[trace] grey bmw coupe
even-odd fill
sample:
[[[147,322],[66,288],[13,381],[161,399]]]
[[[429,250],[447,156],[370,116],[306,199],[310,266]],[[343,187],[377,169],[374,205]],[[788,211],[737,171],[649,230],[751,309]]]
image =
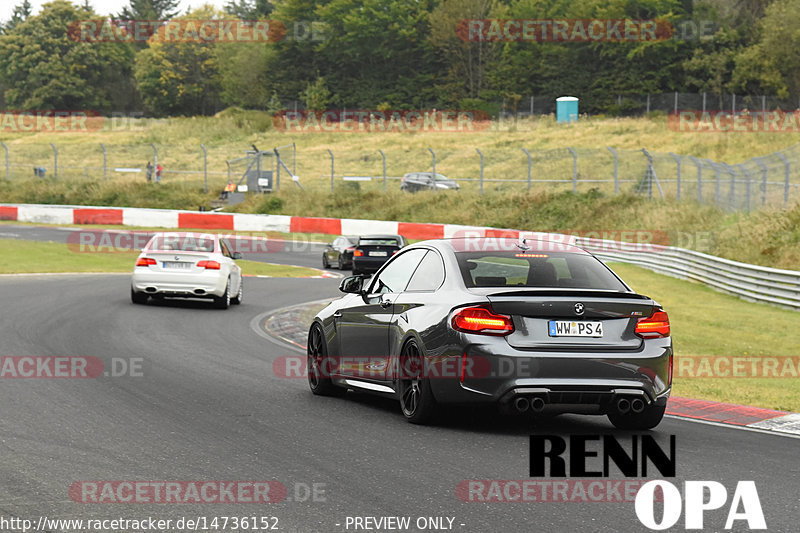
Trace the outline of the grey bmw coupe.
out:
[[[438,404],[495,404],[510,412],[606,414],[616,428],[649,430],[662,420],[671,388],[673,352],[667,313],[651,298],[636,293],[596,257],[578,247],[545,240],[515,240],[499,238],[462,238],[426,241],[404,248],[370,278],[355,276],[343,279],[339,289],[346,295],[332,302],[314,318],[309,330],[307,348],[309,386],[316,395],[340,395],[351,389],[397,398],[406,419],[413,423],[428,423],[436,413]]]

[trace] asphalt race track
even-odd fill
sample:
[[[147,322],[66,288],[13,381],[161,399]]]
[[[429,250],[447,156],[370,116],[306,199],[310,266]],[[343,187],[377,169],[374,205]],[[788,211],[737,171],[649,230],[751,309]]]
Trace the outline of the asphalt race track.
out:
[[[395,402],[351,393],[344,399],[313,397],[304,380],[275,376],[271,364],[278,357],[303,353],[266,337],[250,328],[254,318],[271,310],[336,294],[337,279],[247,279],[244,303],[221,312],[204,303],[180,302],[139,306],[129,303],[129,275],[48,276],[0,277],[0,354],[7,356],[95,356],[103,361],[106,372],[119,362],[140,359],[141,375],[87,379],[3,379],[0,385],[0,447],[0,515],[36,520],[40,517],[81,519],[276,516],[280,531],[344,531],[347,516],[452,517],[454,531],[648,531],[636,518],[633,503],[480,503],[459,501],[455,490],[460,481],[472,479],[528,479],[528,434],[535,433],[611,432],[606,418],[564,416],[534,425],[532,420],[500,418],[489,412],[449,411],[437,427],[420,427],[405,423]],[[715,426],[669,418],[653,433],[665,447],[670,434],[676,435],[678,472],[673,482],[680,487],[683,479],[720,481],[727,487],[729,501],[738,480],[755,480],[769,531],[797,531],[800,439]],[[278,481],[287,487],[287,500],[272,504],[168,504],[74,503],[69,494],[72,483],[85,481],[158,480],[172,481],[239,480]],[[706,531],[722,531],[728,506],[706,514]],[[315,482],[322,491],[314,501],[301,501]],[[744,530],[743,521],[733,530]]]

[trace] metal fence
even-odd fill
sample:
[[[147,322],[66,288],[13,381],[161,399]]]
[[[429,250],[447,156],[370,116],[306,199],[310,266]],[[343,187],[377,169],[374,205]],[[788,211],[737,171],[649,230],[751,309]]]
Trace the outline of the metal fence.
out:
[[[598,149],[568,147],[548,150],[530,150],[515,143],[495,143],[488,147],[466,146],[462,143],[441,148],[383,149],[378,146],[338,153],[326,148],[314,147],[299,153],[293,143],[275,153],[276,165],[274,190],[279,188],[279,171],[293,189],[297,185],[305,189],[399,191],[401,177],[408,172],[436,171],[456,181],[463,190],[484,194],[531,190],[585,192],[595,189],[605,194],[635,193],[652,197],[711,204],[730,210],[749,210],[767,206],[781,208],[791,206],[800,199],[800,144],[736,164],[731,164],[685,155],[613,148]],[[9,180],[29,178],[64,180],[147,180],[147,162],[155,167],[162,166],[162,181],[203,188],[208,191],[221,191],[229,181],[239,183],[247,166],[246,147],[237,152],[230,147],[147,144],[132,145],[38,144],[0,142],[0,175]]]
[[[202,187],[207,191],[219,191],[231,180],[237,183],[241,177],[232,163],[248,152],[244,146],[241,152],[236,153],[228,148],[203,145],[166,145],[160,144],[108,145],[101,143],[93,146],[84,144],[13,144],[0,142],[0,174],[7,180],[23,179],[33,177],[42,179],[103,181],[118,180],[149,181],[167,183],[178,183]],[[286,154],[291,165],[296,163],[296,150],[293,144],[282,148],[281,154]],[[161,175],[157,176],[156,169],[162,167]],[[148,162],[152,167],[152,171],[148,173]]]
[[[452,150],[441,151],[428,148],[427,152],[419,151],[414,170],[440,173],[457,182],[462,190],[475,190],[481,193],[516,190],[570,190],[575,193],[596,189],[606,194],[635,193],[650,197],[715,205],[728,210],[749,210],[761,207],[786,207],[800,200],[800,143],[781,151],[757,157],[735,165],[673,153],[650,153],[646,149],[634,150],[572,148],[533,151],[520,147],[486,149],[474,148],[472,153]],[[400,175],[387,174],[387,153],[377,148],[374,153],[355,161],[349,156],[346,163],[339,162],[334,151],[328,150],[331,171],[320,175],[319,184],[334,191],[350,182],[349,187],[376,189],[383,191],[399,187]]]
[[[556,110],[556,98],[563,96],[574,96],[579,98],[579,113],[602,113],[625,116],[638,116],[652,112],[677,113],[682,110],[705,111],[726,111],[734,114],[742,111],[763,112],[770,110],[792,111],[800,108],[800,95],[781,97],[773,95],[721,94],[707,92],[691,93],[673,91],[671,92],[644,94],[616,94],[605,92],[600,96],[595,95],[543,93],[506,97],[499,101],[481,101],[477,99],[462,101],[465,109],[478,105],[493,118],[526,117],[555,114]],[[278,108],[288,111],[304,111],[305,107],[303,102],[296,100],[283,100]],[[442,103],[429,102],[416,109],[442,109]],[[361,105],[353,108],[363,110],[374,109],[375,106]]]
[[[733,294],[747,300],[774,304],[800,311],[800,272],[796,271],[777,269],[738,262],[676,247],[637,244],[577,237],[576,244],[585,248],[604,261],[630,263],[661,273],[684,279],[694,280],[722,291]]]
[[[579,97],[579,111],[593,113],[604,112],[615,115],[636,116],[652,112],[677,113],[682,110],[707,111],[726,111],[735,114],[742,111],[763,112],[770,110],[792,111],[800,108],[800,96],[783,98],[772,95],[757,95],[670,92],[650,94],[606,94],[600,99],[592,97],[582,98],[580,94],[569,95]],[[499,104],[500,116],[514,116],[519,117],[556,113],[556,98],[565,95],[561,94],[523,95],[519,100],[505,99]]]

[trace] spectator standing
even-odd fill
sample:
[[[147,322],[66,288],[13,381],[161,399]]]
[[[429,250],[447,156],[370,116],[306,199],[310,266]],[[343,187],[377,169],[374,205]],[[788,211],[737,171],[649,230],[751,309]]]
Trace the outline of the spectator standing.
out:
[[[148,183],[152,180],[153,172],[153,167],[152,163],[148,160],[146,167],[146,179]]]
[[[160,184],[162,175],[163,168],[161,164],[158,164],[156,168],[156,177],[155,181]]]

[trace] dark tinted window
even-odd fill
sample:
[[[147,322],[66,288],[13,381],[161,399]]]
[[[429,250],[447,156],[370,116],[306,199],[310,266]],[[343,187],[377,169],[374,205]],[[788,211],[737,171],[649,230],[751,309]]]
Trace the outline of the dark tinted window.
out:
[[[391,260],[373,283],[370,292],[373,293],[396,293],[404,291],[412,275],[415,271],[426,251],[423,249],[414,249],[407,252],[400,254]]]
[[[405,291],[433,291],[439,288],[442,284],[444,280],[444,266],[440,257],[436,252],[429,251],[420,263],[413,275]]]
[[[627,290],[617,277],[597,259],[588,255],[559,252],[541,253],[509,252],[460,252],[456,254],[461,273],[467,287],[517,287],[556,288],[580,288],[619,291]]]
[[[358,241],[359,246],[399,246],[397,238],[373,239],[363,239],[363,238]]]
[[[214,240],[210,237],[206,237],[187,234],[165,234],[154,236],[149,245],[149,250],[170,251],[190,251],[213,252],[215,247]]]

